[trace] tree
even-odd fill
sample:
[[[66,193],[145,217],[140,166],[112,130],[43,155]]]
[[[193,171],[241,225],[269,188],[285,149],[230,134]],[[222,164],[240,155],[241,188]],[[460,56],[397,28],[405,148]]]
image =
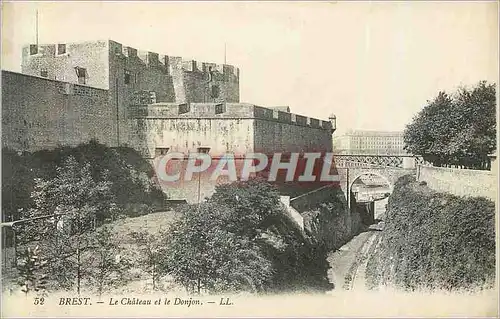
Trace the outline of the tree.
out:
[[[40,254],[39,246],[34,247],[32,250],[29,246],[20,254],[17,263],[17,268],[19,271],[19,283],[22,288],[22,290],[27,296],[29,292],[45,293],[47,281],[46,267],[47,261]]]
[[[140,256],[141,256],[140,261],[146,265],[146,269],[150,276],[152,280],[152,286],[153,290],[158,289],[158,284],[159,280],[162,275],[162,269],[160,266],[161,259],[163,255],[162,251],[163,247],[160,239],[163,235],[161,232],[160,235],[156,236],[145,231],[138,232],[133,232],[130,234],[136,243],[139,248]]]
[[[279,216],[282,212],[279,192],[275,186],[260,178],[255,178],[244,182],[236,182],[229,184],[223,184],[216,187],[216,191],[208,201],[217,205],[225,205],[229,210],[222,210],[221,212],[225,227],[229,231],[252,238],[258,235],[258,229],[262,229],[271,224],[274,217]]]
[[[492,153],[496,147],[496,104],[495,85],[482,81],[471,89],[461,88],[451,96],[441,91],[433,101],[428,101],[427,105],[419,112],[407,126],[404,133],[405,149],[413,154],[422,156],[426,160],[437,166],[448,166],[453,165],[468,168],[487,169],[489,162],[488,155]]]
[[[458,152],[465,163],[475,168],[486,168],[485,165],[488,161],[487,155],[491,154],[496,148],[496,93],[494,84],[487,84],[484,80],[475,87],[470,90],[463,88],[457,93],[456,102],[457,114],[463,114],[464,120],[462,121],[462,133],[460,137],[461,143]]]
[[[166,273],[171,274],[175,280],[183,285],[188,292],[195,292],[199,293],[203,290],[211,292],[248,290],[253,291],[263,291],[266,282],[270,279],[272,272],[272,266],[259,249],[256,242],[238,232],[232,232],[235,225],[231,225],[227,218],[233,211],[225,205],[208,202],[200,206],[196,205],[186,206],[183,211],[183,215],[180,220],[173,224],[166,238],[166,248],[162,263]]]
[[[368,263],[367,270],[368,277],[375,285],[385,285],[412,290],[419,289],[440,289],[453,290],[490,288],[494,286],[496,270],[495,203],[485,198],[477,197],[460,197],[445,193],[435,192],[418,185],[415,177],[411,175],[402,176],[396,183],[388,204],[386,223],[378,246]]]
[[[80,293],[82,281],[89,274],[93,245],[93,231],[96,226],[97,217],[112,214],[115,207],[110,189],[111,184],[105,177],[97,183],[92,176],[90,163],[79,164],[74,157],[70,156],[64,160],[61,166],[57,167],[55,177],[49,180],[36,179],[32,197],[34,204],[33,208],[23,212],[23,218],[41,218],[22,223],[17,233],[22,244],[38,242],[41,247],[40,251],[47,257],[50,276],[60,287],[69,289],[76,286],[76,292]]]
[[[32,202],[30,197],[31,187],[33,176],[32,168],[26,160],[25,156],[21,156],[16,152],[3,147],[2,152],[2,221],[13,221],[19,219],[18,210],[19,208],[29,206]]]
[[[53,179],[57,174],[56,168],[61,166],[70,155],[79,163],[89,163],[91,167],[92,177],[95,182],[99,182],[109,180],[113,181],[110,189],[117,207],[130,215],[130,208],[141,207],[136,209],[140,215],[150,211],[158,206],[164,207],[166,197],[158,183],[154,181],[154,170],[152,165],[135,150],[127,147],[111,148],[99,143],[95,139],[74,147],[60,147],[49,150],[42,150],[31,153],[26,152],[22,153],[6,148],[2,148],[2,221],[12,221],[20,219],[19,209],[27,209],[35,204],[30,196],[33,191],[36,177],[47,181]],[[117,218],[117,215],[107,215],[103,213],[96,216],[99,223],[109,219]]]
[[[208,201],[198,205],[188,205],[181,209],[182,215],[171,227],[165,238],[165,249],[161,263],[165,273],[169,274],[189,292],[204,292],[213,293],[246,291],[256,293],[264,292],[303,289],[325,289],[326,271],[325,264],[326,252],[324,245],[312,242],[286,213],[280,201],[277,189],[271,184],[260,179],[252,179],[248,181],[221,185],[216,187],[216,191]]]
[[[313,261],[308,269],[306,265],[313,247],[308,246],[299,228],[286,214],[279,198],[279,191],[271,184],[258,178],[243,182],[237,182],[217,186],[215,192],[208,201],[200,205],[187,206],[182,210],[183,216],[171,228],[166,238],[166,251],[162,263],[166,273],[170,274],[190,292],[200,292],[204,290],[210,292],[243,291],[260,292],[287,286],[291,287],[308,276],[307,271],[315,267]]]
[[[93,266],[90,271],[89,281],[96,289],[99,296],[109,287],[125,282],[125,275],[130,266],[129,261],[122,257],[121,256],[121,250],[117,243],[114,240],[113,234],[108,226],[103,226],[93,234],[94,246],[94,252],[92,258],[92,264]]]
[[[94,140],[92,140],[87,143],[79,145],[75,148],[68,151],[69,155],[74,155],[79,162],[87,162],[91,163],[93,179],[100,182],[104,172],[107,172],[107,178],[113,181],[111,188],[111,192],[115,195],[116,203],[122,208],[126,208],[132,203],[143,203],[149,206],[162,204],[166,196],[157,183],[153,183],[154,170],[151,164],[147,161],[134,149],[123,147],[112,149]]]

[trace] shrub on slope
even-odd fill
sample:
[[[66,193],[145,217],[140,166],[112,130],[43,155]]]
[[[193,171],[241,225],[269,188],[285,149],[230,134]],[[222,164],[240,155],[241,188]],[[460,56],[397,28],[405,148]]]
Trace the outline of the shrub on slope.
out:
[[[142,204],[146,207],[162,206],[166,195],[151,181],[154,174],[152,165],[142,158],[139,153],[132,149],[123,147],[119,148],[110,148],[93,140],[74,147],[61,147],[51,150],[43,150],[32,153],[26,153],[19,154],[11,150],[6,149],[2,150],[2,204],[3,218],[10,219],[17,219],[18,210],[22,208],[26,209],[33,205],[30,195],[34,186],[34,178],[40,178],[48,180],[56,176],[56,167],[61,165],[65,159],[71,156],[81,163],[86,162],[90,163],[93,177],[98,181],[102,179],[104,171],[109,171],[108,179],[112,182],[111,189],[119,207],[125,209],[132,205]],[[148,212],[147,208],[144,212]]]
[[[456,289],[463,289],[492,286],[495,278],[495,207],[493,202],[485,198],[463,197],[432,191],[426,186],[417,184],[412,176],[404,176],[395,184],[394,191],[389,200],[385,227],[377,253],[370,259],[367,271],[371,285],[390,284],[410,290],[421,288]]]
[[[258,180],[251,180],[247,182],[238,182],[218,186],[215,193],[207,202],[200,205],[188,206],[183,210],[183,216],[171,228],[167,237],[164,264],[165,270],[189,290],[206,289],[210,292],[235,291],[267,292],[306,289],[312,286],[318,289],[325,289],[326,273],[326,250],[309,242],[293,221],[289,219],[280,204],[278,191],[271,184]]]

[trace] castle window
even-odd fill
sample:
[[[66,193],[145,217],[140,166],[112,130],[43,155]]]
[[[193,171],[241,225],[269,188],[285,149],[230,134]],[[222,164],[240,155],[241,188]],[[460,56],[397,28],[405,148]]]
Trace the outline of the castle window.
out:
[[[150,96],[150,103],[156,103],[157,101],[156,96],[156,92],[152,91],[149,92]]]
[[[210,147],[198,147],[198,153],[208,154],[210,150]]]
[[[125,71],[124,80],[125,84],[130,84],[131,82],[131,78],[132,76],[130,71],[126,70]]]
[[[57,54],[60,55],[61,55],[66,53],[66,44],[58,44],[57,47]]]
[[[155,157],[165,155],[168,153],[169,149],[168,147],[162,147],[160,148],[155,148]]]
[[[30,45],[30,55],[34,55],[38,53],[38,45],[32,45],[34,44]]]
[[[40,71],[40,76],[44,77],[48,77],[48,73],[47,69],[42,68]]]
[[[220,91],[219,86],[215,85],[213,85],[212,88],[211,93],[211,97],[214,98],[214,99],[219,97]]]
[[[75,67],[75,69],[78,79],[78,84],[86,84],[86,69],[84,68],[79,67]]]
[[[216,105],[215,106],[215,114],[220,114],[225,112],[226,110],[225,104],[218,104]]]

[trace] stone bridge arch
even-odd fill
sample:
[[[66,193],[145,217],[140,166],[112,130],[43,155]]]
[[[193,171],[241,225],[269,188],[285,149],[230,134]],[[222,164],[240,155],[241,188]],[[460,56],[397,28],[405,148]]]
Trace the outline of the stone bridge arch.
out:
[[[387,177],[380,173],[381,172],[374,171],[367,169],[366,171],[360,172],[356,172],[357,175],[352,178],[349,182],[348,187],[349,191],[350,189],[351,191],[354,184],[354,182],[363,176],[368,175],[374,175],[382,178],[389,186],[391,192],[392,192],[395,181],[390,182],[392,181]]]
[[[350,204],[350,191],[355,180],[361,177],[361,176],[370,174],[382,177],[384,179],[388,182],[391,192],[392,192],[395,182],[401,177],[405,175],[412,174],[416,174],[416,169],[411,169],[392,167],[355,167],[353,168],[337,168],[338,176],[339,174],[340,185],[348,203]]]

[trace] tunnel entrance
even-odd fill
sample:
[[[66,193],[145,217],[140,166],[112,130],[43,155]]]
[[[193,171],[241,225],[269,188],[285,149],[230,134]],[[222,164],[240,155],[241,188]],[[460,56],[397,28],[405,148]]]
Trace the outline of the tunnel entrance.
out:
[[[361,174],[355,178],[350,186],[349,190],[354,200],[355,204],[353,208],[359,213],[362,223],[367,226],[380,222],[385,214],[385,211],[388,197],[392,191],[392,186],[386,177],[371,172]]]

